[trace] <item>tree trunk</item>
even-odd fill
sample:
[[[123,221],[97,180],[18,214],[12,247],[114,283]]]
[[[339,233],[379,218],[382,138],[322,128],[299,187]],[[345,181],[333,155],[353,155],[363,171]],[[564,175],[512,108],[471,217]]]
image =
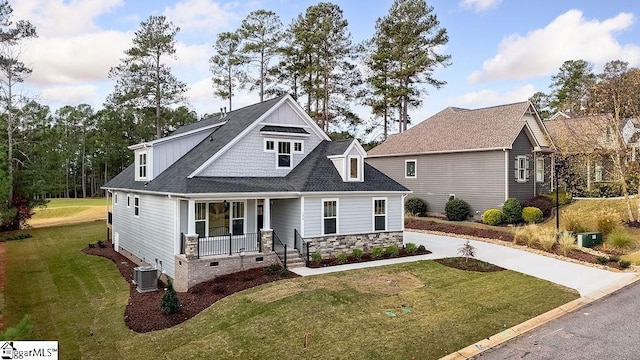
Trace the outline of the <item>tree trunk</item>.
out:
[[[161,138],[162,134],[161,129],[161,117],[160,119],[161,111],[161,96],[160,71],[160,52],[156,52],[156,84],[155,105],[156,109],[155,113],[156,119],[156,137],[157,139]]]
[[[260,102],[264,102],[264,76],[265,72],[264,55],[264,50],[261,51],[260,70]]]

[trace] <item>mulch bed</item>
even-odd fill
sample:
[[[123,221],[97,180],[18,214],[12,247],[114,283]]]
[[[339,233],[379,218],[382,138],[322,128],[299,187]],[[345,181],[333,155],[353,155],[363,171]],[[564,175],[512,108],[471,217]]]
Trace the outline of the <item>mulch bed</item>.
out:
[[[410,220],[405,223],[405,228],[439,232],[490,239],[499,240],[507,242],[513,242],[513,234],[509,232],[491,229],[477,228],[468,226],[437,222],[429,220]],[[595,264],[605,265],[612,268],[619,269],[623,269],[616,261],[609,261],[603,264],[598,261],[597,256],[577,249],[571,249],[565,256],[562,252],[558,245],[559,244],[555,244],[549,253],[588,263]],[[536,247],[537,250],[545,251],[543,248]]]
[[[181,312],[167,316],[161,312],[161,300],[164,293],[162,290],[144,293],[139,293],[132,282],[133,276],[133,270],[137,265],[119,253],[113,250],[111,243],[104,243],[105,247],[83,248],[84,253],[108,258],[115,263],[122,276],[130,286],[130,296],[125,310],[124,319],[128,327],[135,332],[141,333],[165,329],[181,323],[193,317],[220,299],[237,292],[263,284],[286,278],[294,278],[299,276],[292,272],[287,272],[284,277],[279,273],[271,275],[267,275],[264,268],[257,268],[218,277],[213,280],[196,285],[187,292],[177,294],[181,304]],[[163,289],[166,285],[158,280],[158,289]]]
[[[496,265],[472,258],[455,257],[453,258],[449,258],[435,259],[434,261],[442,265],[453,268],[466,271],[483,272],[493,272],[504,271],[505,269]]]
[[[346,264],[357,263],[381,260],[385,259],[406,257],[411,256],[431,254],[432,252],[428,250],[422,246],[418,247],[414,253],[410,253],[404,248],[400,248],[397,256],[392,256],[388,254],[384,254],[379,257],[375,257],[370,253],[365,253],[359,258],[357,258],[352,255],[348,255],[346,263],[340,263],[336,257],[327,258],[317,262],[311,261],[309,263],[309,268],[316,268],[340,265]]]

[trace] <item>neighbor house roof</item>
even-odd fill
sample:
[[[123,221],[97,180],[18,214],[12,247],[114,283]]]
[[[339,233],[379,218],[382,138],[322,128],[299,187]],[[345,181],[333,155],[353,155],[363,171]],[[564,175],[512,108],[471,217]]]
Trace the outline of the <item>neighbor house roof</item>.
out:
[[[232,177],[218,176],[212,177],[188,176],[259,118],[280,101],[280,97],[230,112],[222,120],[227,121],[222,125],[212,129],[211,134],[151,181],[135,181],[135,169],[133,164],[103,186],[109,189],[122,189],[177,194],[212,194],[217,193],[284,192],[377,191],[409,192],[406,188],[367,164],[364,164],[365,182],[344,182],[328,156],[343,153],[354,140],[348,140],[332,142],[324,140],[310,153],[285,177]],[[202,120],[202,126],[212,126],[212,121]],[[198,127],[191,123],[189,131]]]
[[[555,119],[545,121],[545,125],[550,136],[553,142],[561,152],[570,153],[580,153],[591,152],[595,150],[610,148],[615,145],[615,140],[614,136],[621,136],[614,132],[619,131],[618,127],[612,127],[613,120],[611,115],[589,115],[578,117],[569,118],[563,117],[556,117]]]
[[[529,101],[511,104],[471,110],[452,107],[447,108],[402,133],[390,136],[386,141],[369,151],[368,156],[396,155],[483,150],[502,148],[510,148],[526,123],[523,117],[530,107]]]

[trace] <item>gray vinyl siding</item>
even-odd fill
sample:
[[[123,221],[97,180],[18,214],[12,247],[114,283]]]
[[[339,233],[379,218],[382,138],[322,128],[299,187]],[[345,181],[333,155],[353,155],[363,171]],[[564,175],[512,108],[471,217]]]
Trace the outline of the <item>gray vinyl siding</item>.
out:
[[[199,176],[269,176],[278,177],[285,176],[303,160],[323,139],[308,129],[309,137],[282,136],[261,135],[260,130],[263,126],[259,124],[249,133],[199,174]],[[264,138],[274,139],[276,142],[275,147],[277,151],[277,140],[298,141],[303,141],[303,153],[294,153],[291,145],[292,168],[277,168],[277,152],[264,152]],[[294,113],[296,120],[283,116],[280,111],[276,112],[266,119],[264,123],[284,123],[288,125],[306,126],[304,120]]]
[[[212,130],[208,130],[180,137],[175,139],[162,142],[153,146],[152,164],[154,177],[159,175],[163,171],[171,165],[204,139]]]
[[[246,213],[247,231],[249,233],[254,233],[258,232],[257,225],[256,203],[256,199],[248,199],[246,205],[246,210],[245,208]]]
[[[509,197],[512,197],[522,201],[535,196],[534,186],[535,182],[535,168],[533,152],[533,146],[530,141],[524,130],[522,130],[514,142],[512,148],[509,152],[509,170],[508,174],[509,178]],[[529,164],[529,176],[527,182],[517,182],[515,176],[515,161],[517,156],[525,155]]]
[[[118,205],[113,205],[113,231],[119,233],[119,245],[147,263],[155,265],[155,259],[162,262],[162,268],[170,276],[174,277],[174,248],[176,241],[175,236],[176,210],[176,199],[170,199],[164,196],[157,196],[131,193],[131,206],[127,209],[126,202],[126,192],[118,192]],[[134,194],[140,197],[139,217],[134,217]]]
[[[380,194],[382,195],[353,195],[349,196],[341,195],[328,195],[320,197],[304,196],[304,237],[322,236],[323,209],[322,204],[323,199],[338,199],[338,235],[343,234],[373,233],[373,198],[386,198],[387,202],[387,227],[386,231],[399,231],[403,229],[402,196],[397,194],[389,195]]]
[[[548,194],[551,190],[551,180],[552,182],[551,176],[552,172],[551,171],[551,157],[547,154],[536,154],[535,157],[544,159],[544,182],[536,182],[536,190],[535,188],[536,195]],[[535,168],[534,170],[534,177],[535,175]],[[534,164],[535,167],[535,161]]]
[[[278,200],[273,200],[273,204],[271,208],[271,226],[281,241],[291,247],[295,246],[293,237],[294,229],[300,230],[300,199],[280,199]]]
[[[456,198],[462,199],[470,205],[473,214],[477,211],[483,212],[490,208],[499,208],[505,200],[505,152],[501,150],[469,152],[418,155],[414,156],[403,156],[366,158],[366,162],[414,192],[407,197],[419,197],[427,203],[428,211],[434,213],[443,213],[450,194],[455,194]],[[416,178],[405,178],[405,160],[416,160]]]

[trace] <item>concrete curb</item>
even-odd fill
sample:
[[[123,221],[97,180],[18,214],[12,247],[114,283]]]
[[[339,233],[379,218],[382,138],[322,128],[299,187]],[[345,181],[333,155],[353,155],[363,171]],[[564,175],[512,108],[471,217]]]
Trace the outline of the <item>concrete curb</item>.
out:
[[[579,309],[599,299],[609,295],[639,280],[640,280],[640,274],[637,274],[633,277],[622,279],[610,285],[586,295],[540,315],[473,344],[441,358],[441,360],[461,360],[470,359],[478,355],[483,352],[501,344],[511,339],[521,335],[537,327],[545,324],[561,316]]]

